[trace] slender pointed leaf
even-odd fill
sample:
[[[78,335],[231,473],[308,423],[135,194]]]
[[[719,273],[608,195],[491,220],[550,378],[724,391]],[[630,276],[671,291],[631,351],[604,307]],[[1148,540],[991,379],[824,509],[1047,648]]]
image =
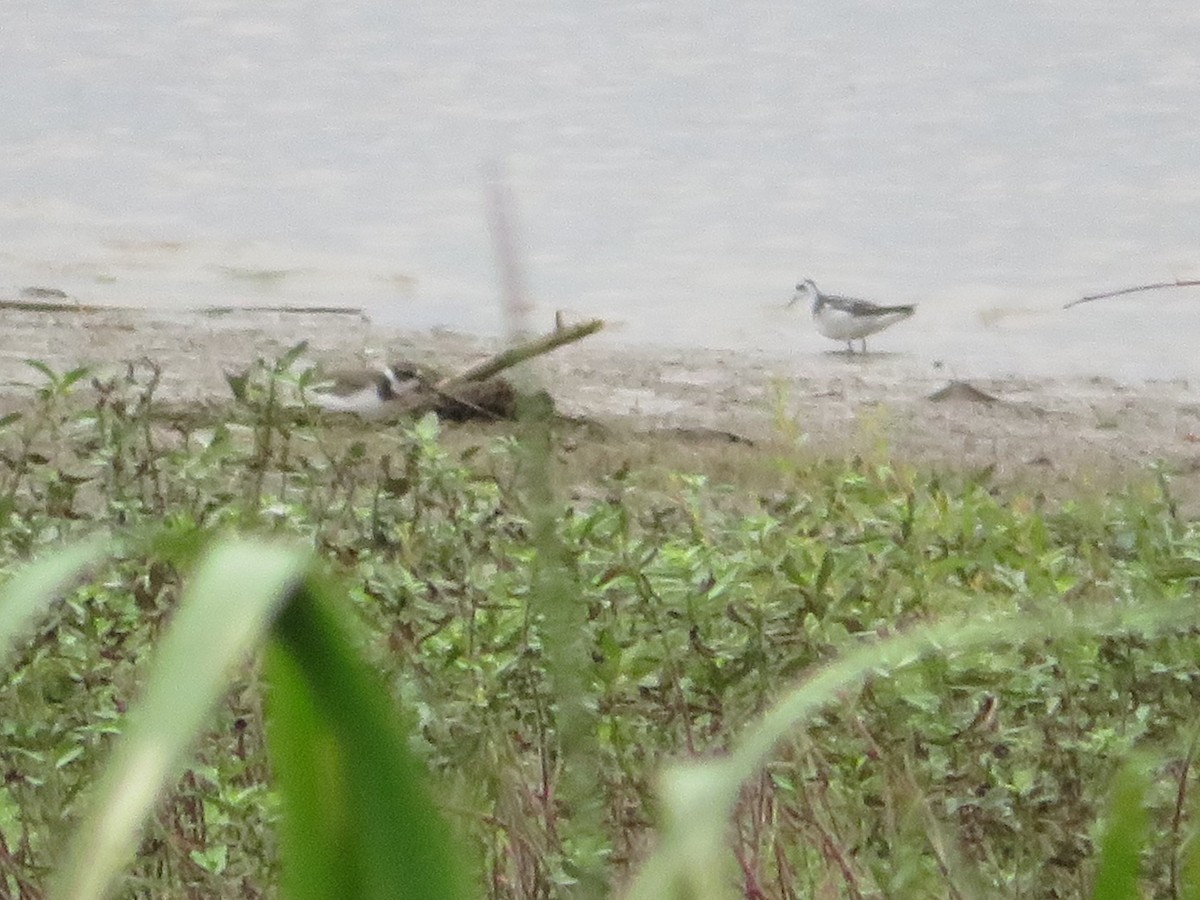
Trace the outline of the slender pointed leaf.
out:
[[[236,401],[244,403],[246,400],[246,391],[249,378],[249,370],[245,370],[239,373],[223,372],[224,376],[233,396]]]
[[[287,371],[300,356],[307,351],[308,345],[308,340],[302,340],[287,350],[278,360],[276,364],[276,372],[281,373]]]
[[[42,374],[51,384],[56,386],[59,381],[59,377],[53,369],[45,363],[39,360],[33,359],[25,359],[25,364]]]
[[[59,385],[61,389],[66,389],[88,375],[90,370],[86,367],[79,367],[64,374]]]

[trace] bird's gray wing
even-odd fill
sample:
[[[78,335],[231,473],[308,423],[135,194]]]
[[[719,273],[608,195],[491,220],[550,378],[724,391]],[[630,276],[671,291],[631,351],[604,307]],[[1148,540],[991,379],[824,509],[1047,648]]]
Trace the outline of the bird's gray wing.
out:
[[[885,306],[861,299],[835,295],[824,295],[825,302],[833,308],[846,312],[854,316],[866,317],[877,316],[897,312],[909,312],[913,311],[913,306]]]

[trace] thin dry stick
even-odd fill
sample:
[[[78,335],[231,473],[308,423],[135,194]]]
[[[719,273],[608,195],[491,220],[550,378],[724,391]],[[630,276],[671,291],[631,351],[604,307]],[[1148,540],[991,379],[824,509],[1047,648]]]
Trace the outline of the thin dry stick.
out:
[[[28,312],[90,314],[109,312],[160,312],[165,313],[175,311],[169,308],[149,306],[129,307],[100,304],[86,304],[64,299],[32,299],[0,300],[0,310],[18,310]],[[185,312],[212,317],[217,317],[239,313],[272,313],[302,315],[324,315],[366,317],[365,308],[348,306],[252,305],[248,306],[216,306],[188,307]]]
[[[490,235],[501,282],[501,303],[508,331],[507,338],[510,343],[517,343],[527,325],[531,306],[526,296],[525,283],[519,250],[512,196],[508,188],[502,164],[492,160],[485,168],[486,187],[485,194]]]
[[[1179,279],[1172,281],[1155,283],[1131,287],[1092,295],[1088,295],[1065,304],[1062,308],[1067,309],[1086,302],[1138,292],[1180,287],[1200,286],[1200,280],[1184,280]]]
[[[539,628],[546,649],[545,664],[557,710],[553,740],[557,751],[554,771],[544,789],[548,828],[557,852],[570,861],[575,841],[581,838],[585,847],[599,840],[610,846],[605,832],[601,802],[593,790],[599,774],[597,758],[589,737],[594,733],[593,716],[583,699],[588,683],[588,650],[579,636],[581,606],[574,602],[574,575],[566,559],[566,550],[555,524],[560,512],[552,483],[553,466],[549,417],[536,414],[532,405],[519,418],[522,461],[527,470],[522,485],[532,509],[531,524],[537,558],[530,594],[530,609],[541,620]],[[489,194],[493,239],[501,271],[512,342],[529,318],[510,200],[497,167],[493,168]],[[559,333],[521,344],[436,385],[441,390],[451,389],[463,379],[477,381],[599,329],[598,321],[590,330],[585,325],[572,336]],[[606,865],[599,854],[577,857],[578,870],[572,896],[584,898],[605,895]],[[560,823],[556,817],[555,787],[563,808],[572,810],[571,816]]]
[[[67,300],[39,299],[29,300],[0,300],[0,310],[18,310],[30,312],[78,313],[85,314],[96,313],[114,310],[117,307],[87,304],[80,304]]]
[[[864,900],[865,896],[859,886],[858,880],[845,855],[827,828],[821,823],[814,810],[810,809],[807,819],[808,823],[815,828],[822,845],[822,854],[825,858],[827,863],[832,862],[839,869],[845,885],[851,896],[856,900]]]
[[[247,306],[208,306],[192,308],[186,311],[213,317],[218,317],[238,313],[274,313],[300,315],[325,315],[366,317],[365,309],[361,307],[341,306],[267,305],[249,305]]]
[[[1179,876],[1179,859],[1182,842],[1180,836],[1184,810],[1187,784],[1191,767],[1195,758],[1197,747],[1197,737],[1193,737],[1191,744],[1181,766],[1171,829],[1176,850],[1172,853],[1170,865],[1170,879],[1171,897],[1176,898],[1180,897]]]
[[[490,229],[497,261],[500,271],[504,308],[509,329],[509,340],[516,340],[528,325],[532,306],[527,297],[518,248],[518,240],[513,201],[499,163],[492,163],[486,168],[487,186],[487,205]]]

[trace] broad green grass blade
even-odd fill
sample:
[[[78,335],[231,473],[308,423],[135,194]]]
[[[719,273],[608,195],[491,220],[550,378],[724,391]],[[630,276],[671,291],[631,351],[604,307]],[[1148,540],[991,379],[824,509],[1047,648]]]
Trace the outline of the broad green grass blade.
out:
[[[1190,814],[1186,817],[1189,824],[1183,835],[1177,858],[1176,869],[1179,881],[1177,887],[1180,900],[1200,900],[1200,805],[1193,794],[1190,803]],[[1196,753],[1200,734],[1193,736],[1191,745],[1185,758],[1185,777],[1189,777],[1196,762]]]
[[[0,668],[6,668],[9,656],[20,640],[44,613],[63,588],[87,566],[97,560],[105,550],[109,539],[98,537],[68,547],[52,551],[37,561],[23,568],[0,588]]]
[[[1148,836],[1149,820],[1144,804],[1148,784],[1144,760],[1132,759],[1116,775],[1108,819],[1100,843],[1097,868],[1092,896],[1093,900],[1137,900],[1141,895],[1138,889],[1140,862],[1139,858]]]
[[[723,848],[730,813],[711,804],[726,795],[729,782],[740,783],[730,771],[727,760],[707,763],[675,766],[664,772],[660,779],[659,789],[665,813],[664,828],[659,848],[642,868],[630,893],[629,898],[663,898],[667,900],[720,900],[731,896],[729,859]]]
[[[381,900],[452,900],[471,896],[460,859],[454,851],[448,829],[425,790],[423,769],[404,741],[385,690],[361,660],[343,623],[335,615],[328,589],[313,578],[278,618],[268,674],[275,688],[270,700],[269,738],[287,820],[283,835],[286,894],[291,900],[327,898],[377,898]]]
[[[1180,852],[1181,887],[1180,900],[1200,900],[1200,830],[1193,830],[1184,842]]]
[[[782,698],[740,740],[728,758],[705,764],[690,764],[666,771],[661,791],[666,811],[659,847],[636,876],[627,894],[628,900],[710,900],[730,896],[731,882],[712,883],[710,862],[698,872],[693,869],[697,861],[726,856],[724,832],[735,806],[740,785],[762,767],[779,741],[794,728],[837,699],[839,693],[862,684],[869,676],[888,672],[935,652],[956,653],[985,646],[1078,633],[1102,634],[1136,630],[1157,631],[1169,625],[1194,625],[1200,617],[1200,609],[1189,599],[1168,604],[1102,609],[1090,615],[1065,608],[1047,614],[1025,613],[1021,615],[939,623],[862,646],[820,669]]]
[[[130,714],[127,728],[99,785],[92,810],[78,832],[66,866],[52,892],[51,897],[92,900],[106,895],[133,851],[144,820],[164,786],[169,783],[212,706],[226,689],[233,670],[261,640],[275,613],[300,582],[310,562],[304,549],[260,541],[241,540],[217,545],[203,557],[183,593],[176,616],[164,636],[149,673],[144,695]]]
[[[265,674],[271,688],[268,703],[269,732],[268,739],[274,781],[283,797],[283,813],[278,830],[284,867],[284,895],[291,900],[357,896],[360,888],[354,881],[351,824],[348,820],[347,800],[336,737],[317,709],[298,661],[273,641],[268,644],[265,660]]]

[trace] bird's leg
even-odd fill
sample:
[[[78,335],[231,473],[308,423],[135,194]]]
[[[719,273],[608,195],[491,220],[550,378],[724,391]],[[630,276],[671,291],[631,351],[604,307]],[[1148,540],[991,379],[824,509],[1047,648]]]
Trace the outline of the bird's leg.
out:
[[[847,351],[846,351],[848,355],[853,355],[855,352],[853,347],[853,343],[850,339],[847,342]]]
[[[864,337],[861,341],[861,352],[865,355],[867,351],[866,348],[866,344],[865,339]]]

